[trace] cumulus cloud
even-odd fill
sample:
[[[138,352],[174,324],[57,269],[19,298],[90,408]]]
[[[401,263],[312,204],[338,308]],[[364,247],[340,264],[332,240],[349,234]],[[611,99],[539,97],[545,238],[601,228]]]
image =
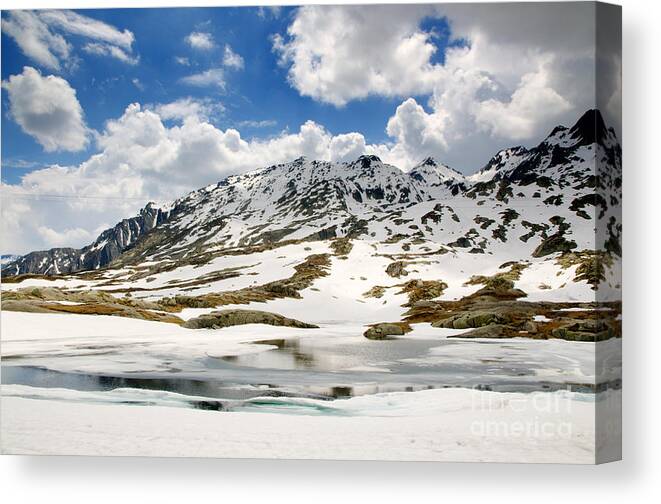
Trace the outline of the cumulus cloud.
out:
[[[389,119],[386,130],[389,136],[394,138],[399,147],[412,157],[416,155],[424,157],[447,148],[443,125],[443,119],[437,114],[428,114],[413,98],[409,98],[397,107],[394,115]]]
[[[306,6],[296,10],[286,32],[273,37],[273,48],[287,72],[289,82],[301,95],[340,107],[351,101],[373,96],[403,99],[388,124],[387,132],[393,141],[387,147],[388,155],[408,164],[415,153],[434,155],[464,171],[471,171],[480,167],[492,153],[515,142],[537,139],[559,123],[568,123],[594,104],[595,9],[593,5],[585,4],[519,4],[497,5],[479,4],[356,6]],[[607,93],[617,96],[615,81]],[[443,36],[450,42],[439,44]]]
[[[132,32],[126,29],[122,31],[111,25],[71,11],[60,10],[27,11],[16,10],[8,12],[7,17],[2,19],[2,30],[15,41],[24,54],[40,65],[51,70],[58,71],[64,66],[70,66],[74,60],[72,46],[63,35],[75,35],[92,40],[83,47],[86,52],[115,58],[126,63],[135,64],[137,60],[132,51],[134,36]]]
[[[548,86],[548,79],[544,71],[526,74],[522,77],[521,82],[512,95],[509,102],[505,102],[494,99],[484,100],[477,108],[476,117],[478,124],[484,125],[495,134],[514,139],[524,139],[530,136],[531,131],[535,131],[535,121],[540,111],[553,111],[553,115],[558,115],[570,109],[572,105],[555,90]]]
[[[208,50],[212,49],[215,45],[214,40],[211,34],[206,32],[199,32],[195,31],[186,36],[185,39],[186,42],[191,48],[201,50]]]
[[[417,5],[384,5],[377,8],[365,6],[304,6],[298,10],[285,35],[275,35],[274,40],[274,50],[279,54],[282,64],[289,67],[288,77],[292,85],[302,94],[323,102],[341,106],[351,100],[364,98],[370,95],[398,96],[431,92],[440,66],[429,63],[437,48],[431,41],[431,33],[420,30],[419,25],[421,19],[433,12],[433,7]]]
[[[224,66],[238,70],[243,69],[244,65],[244,61],[243,57],[233,51],[230,45],[226,44],[224,49],[223,60],[223,64]]]
[[[283,132],[271,138],[247,140],[234,128],[219,129],[205,120],[206,107],[213,104],[186,98],[172,103],[143,107],[138,104],[128,106],[121,117],[107,122],[103,131],[96,136],[97,152],[78,166],[52,166],[30,172],[17,184],[2,186],[3,204],[2,212],[3,250],[21,253],[61,245],[82,246],[104,226],[136,213],[149,200],[165,202],[232,174],[291,160],[303,155],[313,159],[329,159],[348,152],[348,147],[352,142],[335,139],[323,126],[308,120],[295,132]],[[164,123],[166,118],[178,120],[169,126]]]
[[[78,227],[74,228],[66,228],[60,232],[46,226],[39,226],[37,229],[38,233],[45,243],[52,244],[52,247],[68,247],[72,243],[88,243],[94,240],[95,236],[90,231]]]
[[[88,145],[88,131],[83,118],[83,110],[76,96],[76,92],[65,79],[51,75],[43,77],[38,70],[25,66],[21,74],[10,76],[8,80],[2,82],[2,87],[8,91],[10,114],[24,132],[36,139],[46,151],[80,151]]]
[[[360,133],[352,132],[354,133],[342,134],[333,137],[330,142],[329,149],[329,155],[331,160],[334,161],[345,162],[354,160],[366,152],[366,144],[364,136]]]
[[[58,246],[82,246],[90,242],[103,229],[134,213],[139,207],[137,200],[131,199],[131,194],[139,194],[140,180],[125,176],[112,180],[121,170],[106,174],[96,174],[96,181],[91,174],[87,176],[80,167],[49,166],[25,175],[20,184],[0,185],[3,204],[0,226],[2,233],[2,253],[14,250],[19,253],[26,253],[33,250],[42,250]]]

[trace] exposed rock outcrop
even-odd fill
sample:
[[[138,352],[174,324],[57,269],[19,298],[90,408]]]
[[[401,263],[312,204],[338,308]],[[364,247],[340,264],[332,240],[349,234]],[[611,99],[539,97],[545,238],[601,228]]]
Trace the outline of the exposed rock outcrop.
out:
[[[3,265],[2,270],[2,275],[40,274],[47,275],[66,274],[81,271],[98,269],[107,265],[119,256],[144,236],[157,226],[167,221],[169,213],[148,203],[137,216],[123,220],[113,227],[102,232],[93,243],[81,249],[69,248],[54,248],[49,250],[32,252],[18,258],[14,261]]]
[[[231,326],[251,324],[265,324],[274,326],[278,326],[300,328],[318,328],[318,326],[282,316],[278,314],[269,312],[254,310],[232,309],[234,310],[219,310],[190,319],[183,324],[184,327],[192,329],[218,329]]]
[[[378,323],[370,327],[364,332],[364,336],[368,339],[377,340],[387,339],[392,336],[403,336],[405,333],[410,331],[410,328],[405,328],[403,324],[391,323]]]

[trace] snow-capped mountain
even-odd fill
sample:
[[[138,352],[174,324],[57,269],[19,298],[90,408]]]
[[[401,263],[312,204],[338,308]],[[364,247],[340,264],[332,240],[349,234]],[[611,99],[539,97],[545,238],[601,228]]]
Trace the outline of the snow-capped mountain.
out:
[[[429,157],[407,173],[372,156],[362,156],[353,162],[339,163],[302,159],[230,177],[189,194],[161,208],[150,203],[135,217],[126,219],[101,234],[93,243],[81,249],[61,248],[27,254],[2,266],[3,275],[32,274],[54,275],[102,268],[114,262],[123,265],[154,261],[200,261],[217,251],[288,241],[315,241],[344,236],[388,243],[402,242],[403,246],[426,244],[430,247],[507,257],[538,257],[575,248],[619,250],[621,174],[621,150],[613,130],[606,127],[599,111],[588,110],[571,129],[559,125],[538,145],[529,149],[519,146],[500,151],[478,172],[467,177]]]

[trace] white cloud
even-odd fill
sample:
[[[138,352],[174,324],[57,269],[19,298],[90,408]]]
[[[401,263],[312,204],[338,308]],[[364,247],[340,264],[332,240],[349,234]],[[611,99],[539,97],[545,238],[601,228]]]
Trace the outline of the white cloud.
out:
[[[113,26],[86,16],[81,15],[72,11],[52,10],[40,11],[40,17],[52,26],[58,27],[67,32],[96,40],[103,41],[109,44],[118,46],[130,51],[134,40],[134,36],[132,32],[128,30],[121,31]]]
[[[121,48],[113,45],[102,43],[92,42],[83,46],[83,51],[89,54],[112,57],[130,65],[135,65],[139,62],[139,58],[131,56]]]
[[[537,118],[541,111],[552,111],[552,115],[558,115],[571,109],[571,104],[548,85],[548,77],[542,68],[540,71],[523,75],[519,85],[512,95],[509,102],[491,99],[480,102],[476,114],[477,123],[485,126],[494,134],[513,139],[528,139],[536,129]]]
[[[372,96],[399,97],[403,100],[390,120],[387,131],[393,143],[377,148],[408,167],[423,154],[433,155],[465,172],[477,169],[497,150],[523,140],[538,139],[559,123],[569,123],[594,104],[594,8],[589,4],[551,4],[472,5],[468,4],[363,6],[305,6],[296,11],[286,33],[274,36],[273,47],[287,71],[289,83],[302,95],[337,106]],[[444,49],[437,49],[439,37],[436,26],[444,23],[448,19],[451,45]],[[413,97],[428,96],[425,104]]]
[[[80,151],[88,145],[88,131],[84,121],[82,108],[77,99],[75,90],[62,78],[51,75],[44,77],[33,67],[24,67],[22,74],[10,76],[8,80],[2,82],[2,87],[8,91],[10,114],[25,132],[37,140],[46,151]]]
[[[223,69],[219,68],[212,68],[202,72],[190,75],[182,78],[181,82],[188,85],[199,87],[217,87],[224,90],[226,85],[225,77]]]
[[[224,66],[238,70],[243,69],[244,65],[244,59],[238,54],[234,52],[229,44],[226,44],[224,49],[223,62]]]
[[[185,66],[190,66],[190,61],[188,58],[179,56],[175,56],[175,62],[180,65]]]
[[[46,226],[40,226],[36,230],[45,243],[52,244],[52,247],[69,247],[71,243],[90,243],[97,237],[89,231],[78,227],[74,228],[66,228],[60,232]]]
[[[24,253],[34,250],[42,250],[57,246],[68,246],[79,247],[89,243],[103,229],[134,213],[139,207],[137,200],[116,198],[120,193],[129,198],[134,194],[140,194],[134,187],[139,187],[140,181],[126,176],[117,176],[122,172],[120,167],[110,173],[86,174],[84,168],[52,166],[31,172],[23,177],[21,183],[10,185],[2,184],[2,220],[0,224],[3,251],[15,250]]]
[[[40,65],[51,70],[60,71],[63,65],[69,68],[76,60],[72,53],[72,46],[65,38],[63,34],[82,36],[93,41],[84,46],[83,50],[99,55],[109,56],[130,64],[135,64],[138,58],[132,54],[133,33],[126,29],[122,31],[111,25],[71,11],[54,10],[28,11],[13,10],[2,21],[2,31],[13,38],[24,54]]]
[[[2,18],[2,32],[13,38],[24,54],[41,65],[52,70],[61,70],[60,59],[66,60],[69,56],[71,47],[62,35],[51,32],[47,24],[36,14],[30,11],[15,10],[8,13],[6,18]]]
[[[207,120],[224,112],[224,106],[219,102],[209,98],[201,99],[197,99],[190,97],[186,97],[170,102],[146,107],[152,110],[164,120],[183,120],[187,118],[194,117],[200,119]]]
[[[32,161],[20,158],[2,158],[2,168],[4,169],[8,168],[23,169],[31,169],[36,168],[41,165],[35,161]]]
[[[185,84],[198,87],[216,87],[224,90],[226,86],[225,68],[209,68],[209,69],[181,78],[179,81]],[[234,70],[241,70],[244,66],[244,61],[242,57],[233,51],[228,43],[224,48],[222,63],[226,68]],[[194,40],[191,44],[198,44],[200,48],[206,43],[196,39],[198,36],[209,35],[195,32],[186,38],[194,36]],[[190,61],[178,61],[180,64],[188,66]]]
[[[397,107],[395,114],[389,119],[386,130],[389,136],[395,139],[396,143],[411,157],[417,156],[421,158],[443,150],[447,148],[442,118],[437,114],[428,114],[413,98],[409,98]]]
[[[364,98],[370,95],[398,96],[431,92],[440,66],[431,64],[430,59],[437,50],[431,41],[431,34],[420,29],[419,24],[423,17],[433,12],[432,6],[412,5],[389,5],[376,8],[363,6],[307,6],[299,8],[293,21],[288,28],[286,37],[277,34],[274,38],[274,49],[280,56],[282,64],[289,66],[288,77],[293,86],[302,94],[320,101],[342,106],[351,100]]]
[[[361,155],[365,153],[366,147],[365,137],[362,134],[353,132],[355,133],[342,134],[335,136],[331,139],[329,147],[330,153],[330,160],[334,161],[343,162],[351,161],[356,159]]]
[[[202,50],[208,50],[212,49],[215,45],[213,38],[211,34],[206,32],[193,32],[188,35],[185,38],[186,43],[191,47],[195,49]]]

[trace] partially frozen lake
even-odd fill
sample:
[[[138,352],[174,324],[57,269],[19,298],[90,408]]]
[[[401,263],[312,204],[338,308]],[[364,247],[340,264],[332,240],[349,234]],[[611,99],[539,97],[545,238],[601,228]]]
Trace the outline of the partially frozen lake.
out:
[[[118,368],[114,373],[94,371],[95,355],[67,356],[64,369],[57,358],[14,357],[2,366],[2,384],[101,392],[119,389],[139,389],[171,392],[183,395],[218,399],[217,405],[191,401],[191,406],[209,409],[225,409],[223,400],[235,409],[240,401],[261,397],[292,397],[329,399],[380,393],[458,387],[505,392],[522,392],[568,390],[583,392],[596,392],[593,358],[595,344],[556,340],[538,341],[527,339],[499,340],[479,340],[426,338],[420,337],[372,341],[359,336],[326,337],[322,336],[295,337],[245,342],[245,349],[218,356],[205,355],[192,366],[184,361],[172,363],[172,356],[161,354],[162,360],[178,366],[164,371],[156,369],[139,371]],[[604,351],[618,355],[619,339],[601,343]],[[109,359],[109,353],[103,352],[103,359]]]

